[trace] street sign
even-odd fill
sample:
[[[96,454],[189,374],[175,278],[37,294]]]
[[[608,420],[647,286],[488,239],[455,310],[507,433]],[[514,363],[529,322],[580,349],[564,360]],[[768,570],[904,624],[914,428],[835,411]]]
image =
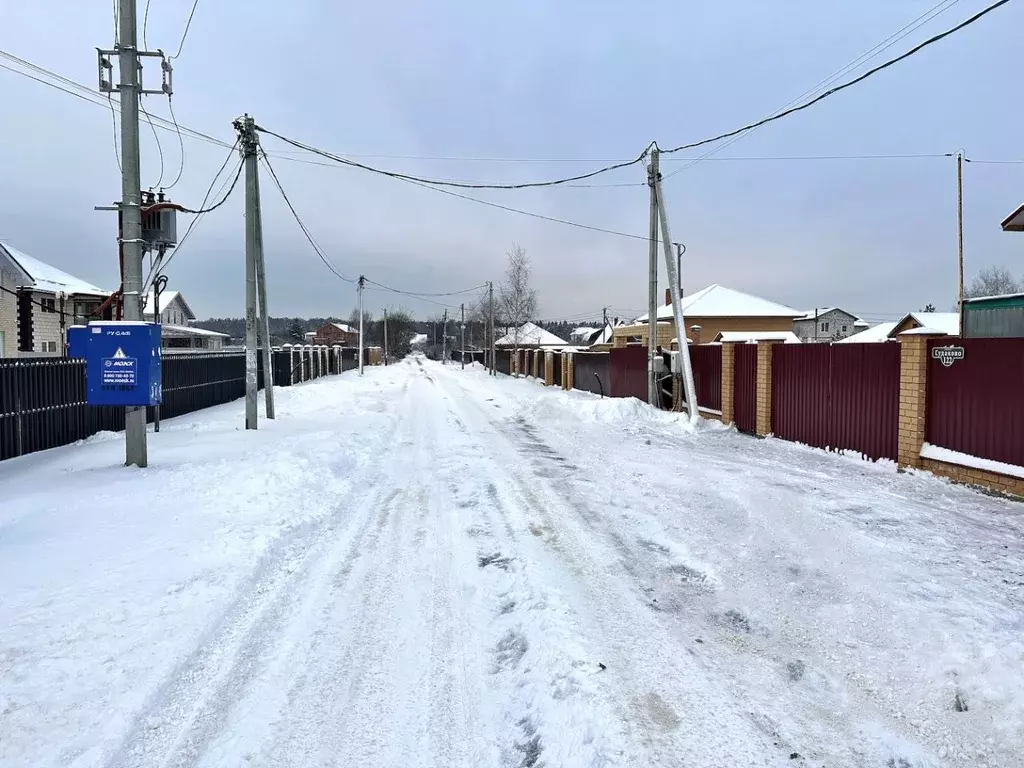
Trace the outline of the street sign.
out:
[[[159,405],[162,399],[160,334],[160,325],[140,322],[93,322],[88,325],[86,357],[87,361],[87,402],[91,405],[140,406]]]
[[[965,359],[965,349],[961,346],[944,346],[942,347],[934,347],[932,350],[932,358],[937,360],[945,367],[951,367],[956,361]]]

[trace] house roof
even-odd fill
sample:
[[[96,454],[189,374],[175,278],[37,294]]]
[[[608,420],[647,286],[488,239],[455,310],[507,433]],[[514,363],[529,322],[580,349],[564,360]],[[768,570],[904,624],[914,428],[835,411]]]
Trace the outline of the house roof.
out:
[[[1001,222],[1001,227],[1003,231],[1016,231],[1014,232],[1024,231],[1024,204],[1022,204]]]
[[[833,311],[839,311],[855,319],[855,326],[860,324],[867,328],[867,323],[861,320],[854,314],[839,307],[827,307],[814,310],[810,310],[800,317],[794,318],[796,320],[812,320]]]
[[[179,291],[163,291],[160,295],[160,300],[161,312],[169,307],[176,299],[180,299],[181,303],[185,309],[188,320],[195,319],[195,315]],[[146,296],[143,314],[153,314],[154,306],[154,294],[152,291]]]
[[[792,331],[721,331],[713,341],[725,343],[756,343],[760,341],[777,341],[787,343],[803,343]]]
[[[111,293],[30,256],[1,240],[0,248],[31,282],[19,287],[31,287],[38,291],[51,293],[82,294],[106,297]]]
[[[531,322],[528,322],[494,342],[496,346],[565,346],[569,343]]]
[[[874,343],[887,341],[896,327],[897,323],[893,322],[877,324],[860,332],[839,340],[837,343]]]
[[[346,324],[342,323],[328,323],[331,325],[345,333],[358,334],[358,330]]]
[[[781,317],[798,318],[806,312],[716,284],[713,284],[697,292],[681,299],[681,307],[684,315],[695,317]],[[657,314],[658,320],[674,318],[672,304],[659,307]],[[646,322],[649,315],[645,314],[635,321],[639,323]]]
[[[171,336],[190,336],[230,338],[228,334],[223,333],[196,327],[190,327],[165,324],[161,326],[161,332]]]
[[[897,325],[903,324],[908,318],[912,318],[919,326],[937,330],[949,335],[958,335],[960,331],[960,323],[959,312],[912,312],[897,321]]]

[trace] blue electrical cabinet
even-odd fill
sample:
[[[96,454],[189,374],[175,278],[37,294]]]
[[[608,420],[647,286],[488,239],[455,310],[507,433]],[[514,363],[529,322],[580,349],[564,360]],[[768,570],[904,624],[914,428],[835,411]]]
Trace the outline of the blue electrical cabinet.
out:
[[[85,326],[78,325],[67,328],[67,341],[68,347],[67,354],[68,358],[85,359],[87,356],[87,338],[88,328]]]
[[[162,399],[161,360],[161,329],[158,324],[139,322],[93,322],[88,325],[86,358],[87,399],[88,405],[137,406],[159,405]]]

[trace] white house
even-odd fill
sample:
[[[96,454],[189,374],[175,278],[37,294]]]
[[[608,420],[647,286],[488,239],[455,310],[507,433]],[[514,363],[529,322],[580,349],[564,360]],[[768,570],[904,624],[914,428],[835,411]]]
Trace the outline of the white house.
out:
[[[514,328],[495,342],[495,347],[559,347],[568,345],[566,341],[547,331],[531,322],[527,322],[518,328]]]
[[[159,294],[159,319],[155,314],[157,299],[151,291],[146,298],[142,315],[146,321],[161,323],[162,347],[168,350],[220,350],[231,340],[227,334],[194,327],[190,325],[197,318],[179,291],[164,291]]]
[[[870,325],[858,317],[840,308],[834,307],[827,307],[810,311],[801,317],[795,318],[793,322],[793,332],[801,341],[806,343],[838,341],[868,329]]]
[[[0,357],[51,355],[64,355],[67,327],[98,319],[95,314],[110,295],[110,292],[40,261],[17,249],[7,242],[0,241]]]

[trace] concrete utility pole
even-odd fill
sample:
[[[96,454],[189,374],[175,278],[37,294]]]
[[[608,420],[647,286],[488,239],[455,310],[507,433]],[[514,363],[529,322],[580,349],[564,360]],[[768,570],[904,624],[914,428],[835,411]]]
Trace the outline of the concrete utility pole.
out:
[[[259,308],[259,333],[262,339],[262,357],[266,415],[268,419],[275,419],[274,390],[273,386],[272,341],[270,331],[267,291],[267,281],[262,222],[262,213],[258,169],[258,161],[254,161],[253,165],[255,196],[256,263],[257,289]],[[254,129],[253,134],[258,149],[258,135]]]
[[[234,122],[238,135],[245,168],[245,282],[246,286],[245,345],[246,384],[245,389],[245,429],[252,430],[258,429],[257,322],[257,263],[260,238],[259,227],[257,172],[257,162],[258,140],[253,119],[246,115]]]
[[[672,242],[660,177],[656,176],[655,181],[657,206],[661,225],[661,234],[667,277],[670,288],[675,325],[679,348],[679,358],[682,362],[684,391],[689,414],[689,421],[694,424],[700,419],[693,373],[685,327],[685,322],[681,304],[681,279],[675,273],[677,266],[673,258],[671,246]]]
[[[118,30],[119,84],[121,128],[122,199],[120,205],[120,234],[123,257],[123,286],[124,320],[142,322],[143,257],[144,245],[142,237],[139,120],[139,59],[137,45],[137,12],[135,0],[121,0],[119,7]],[[126,465],[148,466],[146,408],[136,406],[126,408],[125,428],[126,444]]]
[[[959,151],[957,155],[958,223],[958,257],[959,279],[959,334],[962,338],[964,334],[964,301],[965,297],[964,276],[963,218],[963,176],[962,172],[963,152]]]
[[[363,294],[365,277],[360,275],[358,282],[358,300],[359,322],[359,374],[363,376],[364,340],[364,324],[363,301]]]
[[[384,365],[388,366],[388,346],[387,323],[387,311],[386,307],[383,311],[383,357]]]
[[[599,339],[603,338],[604,332],[608,327],[607,314],[608,307],[603,307],[602,311],[603,315],[603,319],[602,332],[600,336],[598,337]]]
[[[154,323],[158,324],[162,324],[160,305],[160,295],[164,290],[168,280],[167,275],[160,275],[154,280],[153,287],[153,311]],[[160,404],[154,407],[154,432],[159,433],[161,421]],[[164,247],[160,246],[157,264],[162,263],[165,251]]]
[[[489,344],[491,352],[491,375],[496,375],[496,355],[495,332],[495,316],[494,307],[493,282],[488,281],[489,297],[490,340]]]
[[[462,345],[461,360],[462,368],[464,371],[465,365],[465,354],[466,350],[465,339],[465,307],[463,302],[460,307],[461,315],[461,347]]]
[[[441,358],[442,365],[446,365],[447,349],[447,309],[445,309],[443,317],[442,334],[442,360]]]
[[[651,152],[650,163],[648,167],[648,182],[650,189],[649,234],[649,311],[648,330],[649,334],[648,353],[648,389],[649,405],[660,407],[660,394],[654,364],[657,346],[658,274],[657,264],[658,250],[658,227],[659,209],[658,205],[659,151],[655,146]],[[680,340],[680,347],[685,340],[684,335]]]

